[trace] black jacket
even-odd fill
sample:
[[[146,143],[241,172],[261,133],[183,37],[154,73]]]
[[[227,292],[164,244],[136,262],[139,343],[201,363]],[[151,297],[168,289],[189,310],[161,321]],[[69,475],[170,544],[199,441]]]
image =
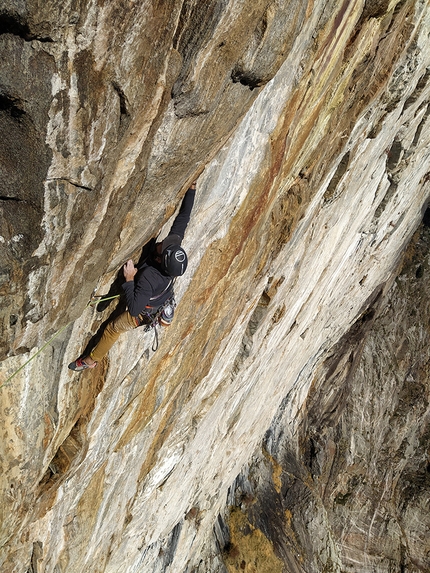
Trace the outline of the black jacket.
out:
[[[154,307],[158,307],[166,301],[173,293],[173,281],[171,277],[162,272],[160,265],[156,262],[154,257],[151,257],[148,262],[138,271],[133,280],[123,283],[122,287],[125,293],[128,310],[132,316],[137,316],[144,310],[147,305]],[[194,202],[195,194],[195,189],[188,189],[182,202],[180,210],[172,225],[168,236],[173,235],[179,235],[179,244],[182,242],[190,217]]]

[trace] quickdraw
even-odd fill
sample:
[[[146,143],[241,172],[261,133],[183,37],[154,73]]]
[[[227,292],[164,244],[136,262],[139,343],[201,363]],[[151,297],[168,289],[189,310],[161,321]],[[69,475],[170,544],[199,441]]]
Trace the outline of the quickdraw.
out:
[[[140,313],[138,318],[139,322],[139,327],[142,326],[145,332],[149,332],[152,328],[154,331],[154,341],[151,349],[155,352],[158,348],[159,341],[158,338],[158,332],[157,328],[160,324],[163,312],[167,307],[171,307],[176,308],[176,302],[173,295],[165,301],[162,305],[152,310],[152,311],[147,308],[141,313]]]

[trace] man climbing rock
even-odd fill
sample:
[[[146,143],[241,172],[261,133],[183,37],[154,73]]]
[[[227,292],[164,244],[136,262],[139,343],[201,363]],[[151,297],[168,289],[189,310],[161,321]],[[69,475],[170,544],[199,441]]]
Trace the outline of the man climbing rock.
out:
[[[72,370],[79,371],[94,367],[108,352],[117,340],[121,333],[134,329],[155,319],[164,326],[168,326],[173,319],[174,307],[173,288],[174,278],[183,275],[187,267],[187,256],[181,245],[194,203],[196,181],[190,187],[184,197],[179,213],[175,219],[168,235],[162,242],[155,243],[154,249],[149,258],[141,267],[136,268],[131,258],[123,267],[125,281],[122,286],[124,291],[127,305],[127,310],[107,325],[100,340],[89,355],[80,357],[67,366]]]

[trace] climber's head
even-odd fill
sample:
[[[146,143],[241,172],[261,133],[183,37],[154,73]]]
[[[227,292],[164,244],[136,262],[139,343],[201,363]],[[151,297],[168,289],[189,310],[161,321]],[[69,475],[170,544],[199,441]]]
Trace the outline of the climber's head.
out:
[[[161,266],[164,272],[168,275],[173,277],[180,276],[184,274],[187,267],[187,256],[185,250],[180,246],[172,246],[166,248],[162,253],[162,258]]]
[[[188,262],[187,256],[185,250],[180,246],[181,238],[179,235],[169,235],[163,242],[157,244],[157,251],[160,255],[159,259],[163,272],[172,277],[181,276],[185,273]]]

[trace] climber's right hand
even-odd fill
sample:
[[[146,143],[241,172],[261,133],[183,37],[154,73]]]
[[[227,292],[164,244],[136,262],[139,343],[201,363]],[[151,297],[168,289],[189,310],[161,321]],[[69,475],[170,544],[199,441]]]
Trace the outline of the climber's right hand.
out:
[[[127,262],[123,267],[123,271],[126,282],[132,281],[137,272],[137,268],[135,268],[134,264],[132,259],[131,259],[127,261]]]

